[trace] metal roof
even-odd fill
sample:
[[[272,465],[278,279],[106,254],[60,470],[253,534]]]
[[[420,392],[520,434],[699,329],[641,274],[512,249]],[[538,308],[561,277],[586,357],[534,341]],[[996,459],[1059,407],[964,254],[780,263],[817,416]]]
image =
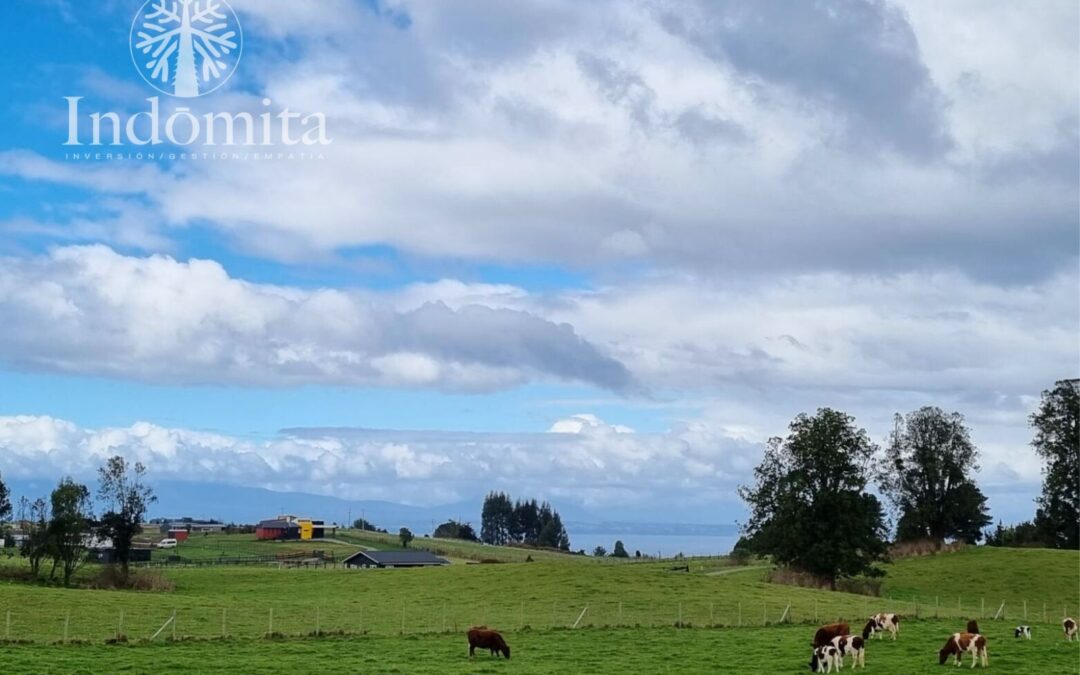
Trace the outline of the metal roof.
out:
[[[257,527],[267,529],[293,529],[291,528],[300,529],[297,524],[282,520],[265,520],[258,523]]]
[[[351,555],[344,560],[345,563],[363,564],[388,565],[400,566],[419,565],[444,565],[450,562],[425,550],[411,550],[373,551],[359,551]]]

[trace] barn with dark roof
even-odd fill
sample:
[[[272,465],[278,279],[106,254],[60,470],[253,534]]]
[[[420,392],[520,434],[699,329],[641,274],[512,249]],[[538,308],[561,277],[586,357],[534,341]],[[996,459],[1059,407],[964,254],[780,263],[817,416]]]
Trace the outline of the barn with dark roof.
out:
[[[419,567],[449,565],[448,561],[433,554],[428,551],[420,550],[372,551],[359,551],[344,559],[343,563],[347,567],[376,568]]]

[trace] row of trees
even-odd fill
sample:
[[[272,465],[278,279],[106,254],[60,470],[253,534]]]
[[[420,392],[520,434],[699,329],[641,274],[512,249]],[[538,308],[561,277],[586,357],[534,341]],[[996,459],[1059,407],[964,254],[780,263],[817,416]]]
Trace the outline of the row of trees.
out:
[[[834,583],[839,576],[881,574],[873,564],[886,556],[889,530],[884,504],[869,489],[875,485],[892,506],[898,541],[929,540],[957,540],[976,543],[991,521],[984,496],[972,477],[978,469],[978,452],[960,413],[948,414],[936,407],[925,407],[906,415],[899,415],[883,453],[848,414],[823,407],[813,416],[801,414],[789,426],[789,435],[769,440],[761,464],[755,469],[753,485],[739,488],[751,512],[738,548],[772,556],[778,562],[815,574]],[[1037,537],[1042,545],[1078,549],[1080,517],[1080,380],[1065,380],[1044,393],[1039,410],[1030,417],[1036,433],[1032,445],[1046,463],[1043,486],[1034,523],[1021,528],[1025,536]],[[987,538],[1002,543],[1012,537],[1003,527]]]
[[[96,519],[90,489],[68,477],[63,478],[47,499],[39,498],[31,501],[25,496],[19,499],[17,524],[24,534],[19,553],[28,559],[31,573],[35,578],[40,576],[47,561],[51,561],[49,579],[55,579],[59,570],[64,586],[69,586],[75,573],[86,560],[87,550],[94,540],[108,540],[113,547],[116,561],[120,564],[123,577],[127,579],[133,540],[138,533],[147,509],[155,499],[152,490],[144,484],[145,467],[140,463],[129,463],[118,455],[107,460],[98,473],[97,500],[103,511]],[[13,511],[9,490],[0,477],[0,522],[10,520]]]
[[[538,503],[536,499],[523,501],[513,502],[508,494],[500,492],[490,492],[485,499],[482,507],[480,540],[485,543],[495,545],[504,545],[510,543],[523,543],[568,551],[570,547],[569,539],[558,512],[547,502]]]

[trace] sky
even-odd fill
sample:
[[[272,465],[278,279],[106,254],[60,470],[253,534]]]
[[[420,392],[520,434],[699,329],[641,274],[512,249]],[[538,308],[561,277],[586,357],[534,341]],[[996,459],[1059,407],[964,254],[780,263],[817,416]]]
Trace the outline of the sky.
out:
[[[151,87],[131,34],[149,11],[140,0],[10,0],[0,5],[7,42],[0,59],[6,93],[0,102],[0,475],[16,479],[90,478],[105,457],[118,453],[147,463],[152,481],[190,480],[428,506],[475,501],[494,488],[620,520],[729,523],[745,517],[735,487],[749,481],[768,437],[784,435],[793,416],[828,406],[849,412],[882,445],[896,415],[929,405],[964,414],[981,453],[978,477],[996,519],[1029,519],[1041,480],[1027,419],[1045,389],[1080,372],[1080,205],[1078,137],[1078,9],[1075,2],[896,1],[572,0],[233,0],[225,20],[242,25],[242,52],[220,57],[233,74],[198,98],[178,98]],[[325,122],[323,143],[256,148],[163,144],[90,147],[90,114],[113,112],[145,135],[152,104],[161,116],[292,112]],[[77,148],[68,144],[70,98],[78,97]]]

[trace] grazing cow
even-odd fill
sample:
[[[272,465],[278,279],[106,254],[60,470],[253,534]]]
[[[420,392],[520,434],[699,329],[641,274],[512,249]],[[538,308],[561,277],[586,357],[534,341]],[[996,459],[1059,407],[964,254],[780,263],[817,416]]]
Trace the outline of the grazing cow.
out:
[[[863,638],[857,635],[836,636],[832,641],[832,645],[837,648],[840,654],[840,661],[839,665],[842,669],[844,659],[847,655],[851,655],[852,659],[852,670],[858,665],[865,668],[865,643]]]
[[[496,631],[484,628],[473,628],[468,631],[467,635],[469,643],[469,657],[473,658],[477,647],[484,649],[489,649],[494,656],[501,652],[506,659],[510,659],[510,649],[501,635]]]
[[[1062,622],[1063,629],[1068,640],[1071,642],[1073,638],[1077,633],[1078,627],[1076,620],[1069,618],[1065,618]]]
[[[830,673],[835,668],[838,673],[842,670],[842,656],[837,648],[831,645],[825,645],[814,648],[809,666],[812,672],[821,672]]]
[[[900,616],[892,613],[878,613],[870,618],[863,630],[863,639],[869,639],[873,634],[878,633],[878,638],[881,639],[887,630],[892,636],[893,640],[896,640],[899,629]]]
[[[983,668],[988,667],[988,659],[985,636],[963,632],[956,633],[949,637],[943,648],[939,652],[939,664],[945,664],[949,656],[954,656],[957,666],[961,665],[962,655],[965,651],[973,655],[971,668],[975,668],[976,662],[980,661]]]
[[[966,632],[974,634],[979,634],[980,632],[977,621],[973,619],[967,622]]]
[[[1021,625],[1016,627],[1014,631],[1014,637],[1018,639],[1023,637],[1029,640],[1031,639],[1031,627],[1028,625]]]
[[[850,625],[844,621],[820,627],[815,634],[812,644],[815,648],[830,644],[833,638],[850,634]]]

